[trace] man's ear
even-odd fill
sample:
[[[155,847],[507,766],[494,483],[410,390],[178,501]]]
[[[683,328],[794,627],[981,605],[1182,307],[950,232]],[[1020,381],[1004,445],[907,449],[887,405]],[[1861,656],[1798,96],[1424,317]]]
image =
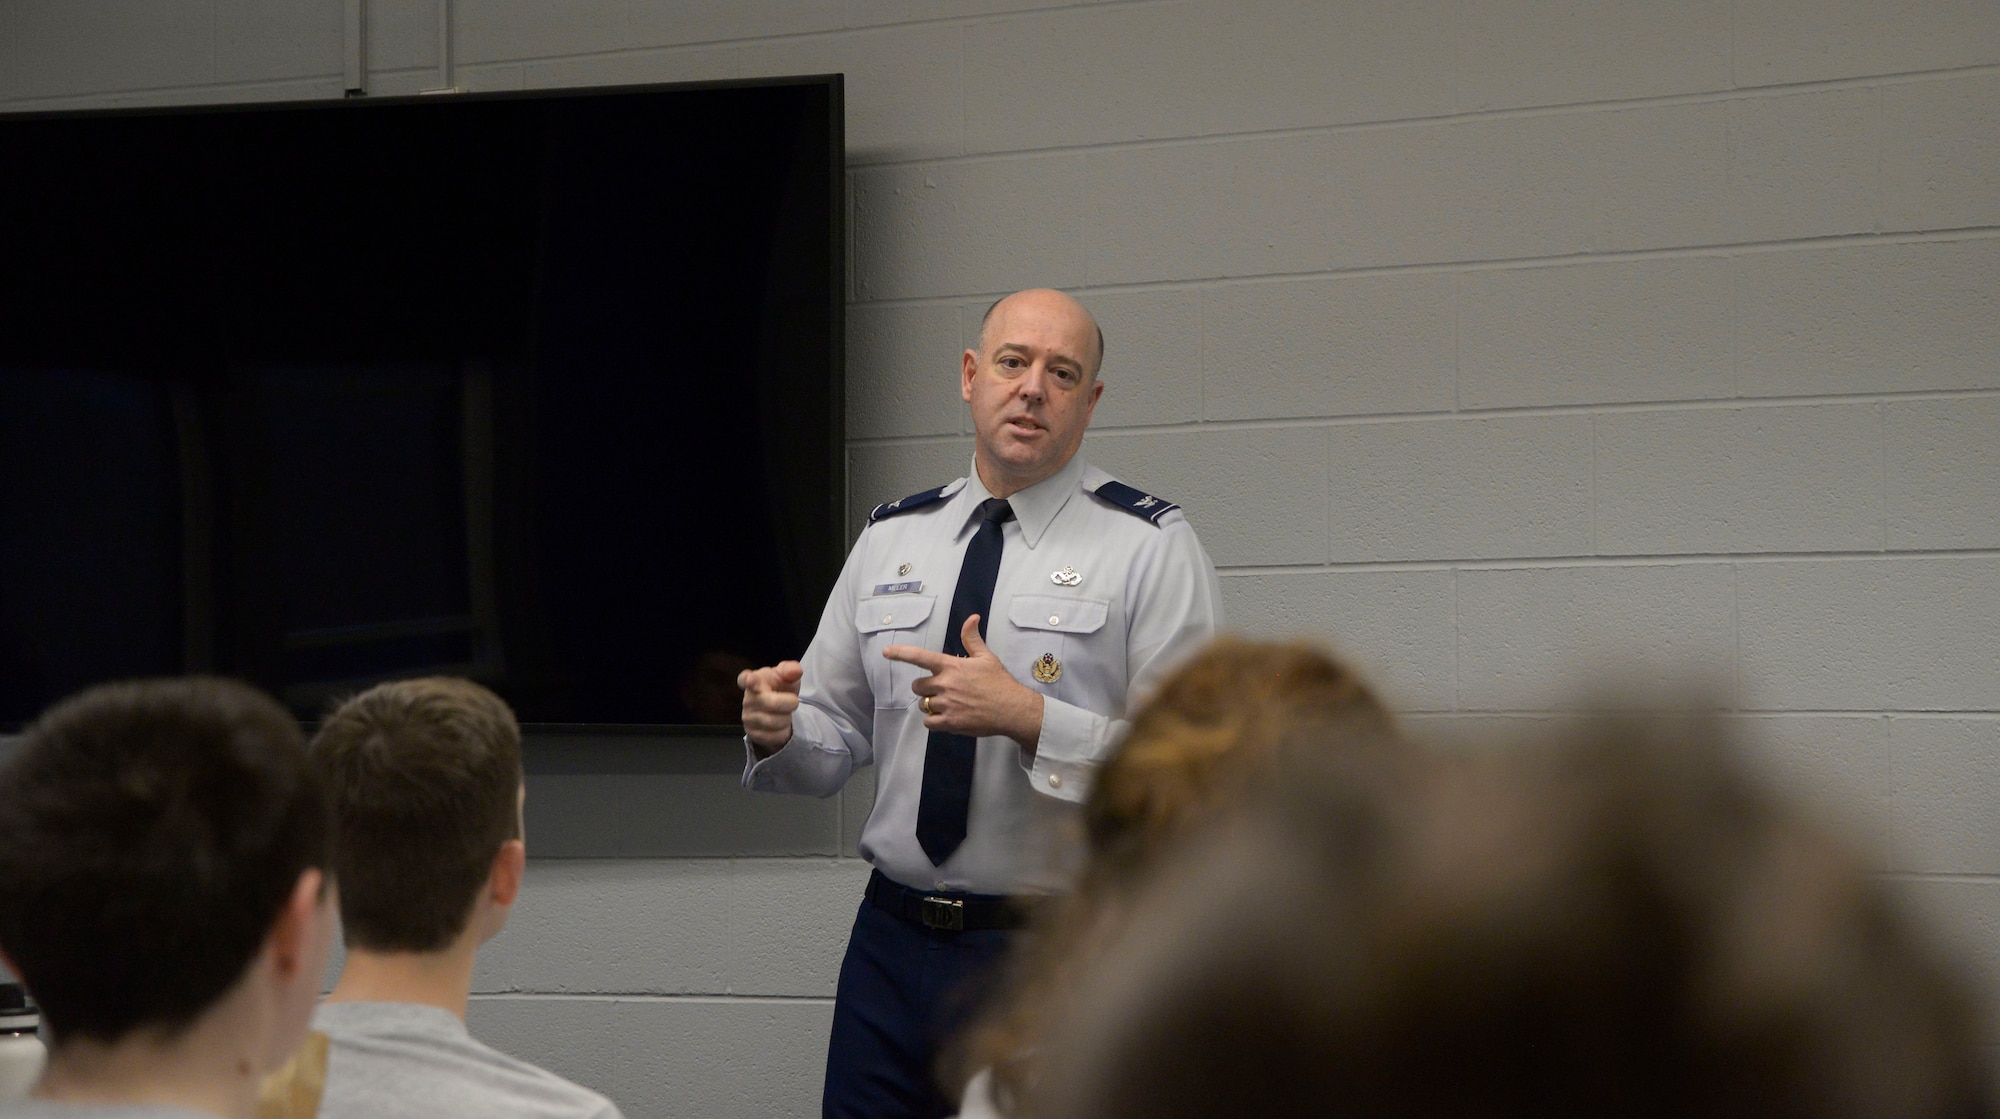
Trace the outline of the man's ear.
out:
[[[274,965],[281,976],[289,977],[306,968],[321,966],[313,962],[323,958],[315,939],[320,936],[322,906],[334,904],[328,882],[321,868],[307,868],[300,875],[267,934],[267,947]]]
[[[962,374],[961,393],[963,401],[970,402],[972,393],[972,383],[977,370],[977,355],[974,350],[968,349],[962,354]]]
[[[511,906],[518,896],[525,870],[525,843],[518,839],[511,839],[504,842],[495,856],[489,880],[489,898],[495,904],[502,907]]]

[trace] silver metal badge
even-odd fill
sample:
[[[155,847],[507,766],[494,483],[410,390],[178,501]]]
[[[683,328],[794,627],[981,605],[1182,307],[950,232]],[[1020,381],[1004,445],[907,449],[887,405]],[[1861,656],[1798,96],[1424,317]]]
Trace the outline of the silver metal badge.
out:
[[[898,567],[897,572],[897,576],[907,576],[912,570],[912,564],[905,562]]]
[[[1078,586],[1083,577],[1071,567],[1067,566],[1062,569],[1052,573],[1051,578],[1053,583],[1060,586],[1073,587]]]

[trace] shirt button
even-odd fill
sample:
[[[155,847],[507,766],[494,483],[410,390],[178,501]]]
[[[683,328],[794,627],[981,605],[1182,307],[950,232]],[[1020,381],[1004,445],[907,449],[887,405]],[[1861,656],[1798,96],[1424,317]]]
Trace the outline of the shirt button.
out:
[[[1061,775],[1056,773],[1050,773],[1047,779],[1049,786],[1053,788],[1060,788],[1062,783]]]
[[[1049,619],[1049,624],[1054,625],[1059,624],[1060,618],[1058,615],[1051,615]]]
[[[891,623],[893,619],[893,615],[884,615],[881,621],[885,624]]]

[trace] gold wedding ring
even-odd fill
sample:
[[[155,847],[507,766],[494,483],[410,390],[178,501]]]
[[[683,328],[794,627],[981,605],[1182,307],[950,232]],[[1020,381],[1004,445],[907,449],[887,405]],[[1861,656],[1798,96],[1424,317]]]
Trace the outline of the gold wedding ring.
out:
[[[920,703],[920,707],[926,715],[933,714],[930,701],[930,697],[926,696],[921,698]]]

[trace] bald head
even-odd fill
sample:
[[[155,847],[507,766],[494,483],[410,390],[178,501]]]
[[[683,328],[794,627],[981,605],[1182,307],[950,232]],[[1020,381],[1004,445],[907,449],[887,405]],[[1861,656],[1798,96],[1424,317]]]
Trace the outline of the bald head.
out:
[[[1088,310],[1072,296],[1056,289],[1038,288],[1019,291],[996,300],[987,310],[982,318],[979,347],[982,352],[989,352],[992,343],[991,332],[997,313],[1002,313],[1003,309],[1018,306],[1057,315],[1074,317],[1084,328],[1096,348],[1089,359],[1089,373],[1094,378],[1101,369],[1105,345],[1102,330]]]

